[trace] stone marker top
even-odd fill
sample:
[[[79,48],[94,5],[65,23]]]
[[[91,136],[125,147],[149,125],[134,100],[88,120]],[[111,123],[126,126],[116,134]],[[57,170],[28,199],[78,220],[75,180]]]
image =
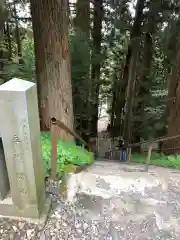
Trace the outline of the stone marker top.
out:
[[[0,86],[0,91],[7,91],[5,90],[10,91],[8,90],[13,91],[21,91],[19,92],[23,91],[23,92],[30,88],[31,87],[35,85],[35,83],[31,82],[16,78],[15,78],[13,79],[12,79],[5,83],[1,85]]]

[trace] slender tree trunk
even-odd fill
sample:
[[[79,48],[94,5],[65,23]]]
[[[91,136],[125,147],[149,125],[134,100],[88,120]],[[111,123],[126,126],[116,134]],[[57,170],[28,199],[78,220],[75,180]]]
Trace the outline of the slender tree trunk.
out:
[[[8,20],[6,23],[6,33],[8,45],[8,59],[11,60],[12,58],[12,42],[11,41],[10,28]]]
[[[31,5],[33,24],[35,46],[36,64],[36,72],[38,88],[40,114],[41,120],[41,130],[50,129],[50,120],[53,116],[61,121],[71,129],[73,129],[74,120],[73,116],[72,93],[71,76],[70,62],[68,46],[68,7],[67,0],[31,0]],[[62,131],[61,136],[67,139],[70,137]]]
[[[4,1],[0,1],[0,34],[4,27],[4,24],[6,20],[8,17],[8,12],[6,10],[5,6],[5,2]]]
[[[118,121],[121,121],[122,110],[119,105],[121,97],[121,91],[120,93],[121,87],[120,77],[118,76],[114,76],[114,82],[112,88],[112,94],[111,111],[111,135],[114,137],[118,137],[116,136],[122,135],[121,130],[121,125],[122,123]]]
[[[101,49],[102,33],[102,29],[103,9],[103,1],[101,0],[95,0],[94,3],[94,15],[93,36],[93,41],[92,66],[92,93],[92,110],[91,115],[92,113],[91,124],[91,133],[93,137],[97,137],[97,127],[98,117],[99,97],[100,78],[101,58]]]
[[[15,24],[15,33],[16,39],[17,51],[20,65],[21,64],[23,64],[22,55],[22,51],[21,42],[20,35],[19,26],[17,13],[15,1],[14,2],[14,7],[13,12],[14,10]]]
[[[117,78],[118,77],[114,76],[114,82],[112,88],[112,95],[111,110],[111,122],[110,120],[111,129],[115,128],[114,127],[114,123],[115,117],[114,119],[115,115],[115,109],[117,94]]]
[[[4,28],[5,22],[7,18],[7,13],[5,7],[4,1],[1,1],[0,4],[0,80],[3,80],[4,82],[4,76],[2,75],[5,61],[6,59],[5,60],[4,44]]]

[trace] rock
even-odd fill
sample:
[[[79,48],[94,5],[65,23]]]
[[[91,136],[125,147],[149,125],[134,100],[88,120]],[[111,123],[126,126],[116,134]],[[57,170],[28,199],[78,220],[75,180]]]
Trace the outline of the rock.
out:
[[[86,223],[83,224],[83,228],[84,230],[88,229],[89,225]]]
[[[57,221],[55,225],[55,226],[58,230],[61,229],[61,223]]]
[[[81,224],[79,223],[75,223],[75,228],[77,229],[81,228]]]
[[[19,224],[19,229],[23,230],[22,229],[24,228],[25,224],[24,222],[19,222],[18,226]]]
[[[19,231],[17,230],[19,229],[15,226],[12,227],[15,232]]]
[[[28,240],[32,238],[30,237],[33,237],[34,235],[34,229],[28,229],[26,233],[26,234]]]
[[[39,239],[40,240],[46,240],[46,237],[44,232],[45,231],[41,232]]]
[[[8,240],[14,240],[14,234],[12,232],[9,236]]]
[[[67,227],[67,225],[64,221],[62,224],[63,227]]]

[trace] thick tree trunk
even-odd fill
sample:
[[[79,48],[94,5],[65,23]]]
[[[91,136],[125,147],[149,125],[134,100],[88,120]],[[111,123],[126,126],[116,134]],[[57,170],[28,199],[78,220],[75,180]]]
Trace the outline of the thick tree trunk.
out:
[[[136,6],[136,13],[134,21],[132,28],[130,39],[130,43],[129,44],[127,53],[126,58],[125,64],[123,72],[123,78],[124,82],[128,83],[129,72],[131,57],[132,57],[132,53],[133,45],[135,41],[139,41],[139,37],[140,38],[142,33],[141,29],[141,25],[144,18],[143,11],[143,10],[145,6],[145,0],[138,0]],[[126,86],[127,88],[127,85]]]
[[[167,105],[168,119],[168,123],[167,136],[179,135],[180,131],[180,120],[179,122],[180,116],[180,67],[180,41],[179,44],[177,51],[177,55],[176,62],[173,68],[169,78],[168,87],[168,98],[169,100]],[[162,149],[164,149],[163,151],[168,154],[179,154],[180,152],[180,138],[176,139],[175,139],[164,142]],[[168,149],[170,148],[175,148],[173,149]]]
[[[143,10],[145,6],[145,0],[138,0],[136,6],[136,14],[131,34],[131,38],[130,43],[128,50],[128,52],[126,58],[126,63],[124,68],[124,72],[123,81],[127,83],[126,100],[125,114],[124,119],[124,123],[123,136],[125,141],[129,142],[131,141],[132,113],[134,93],[134,90],[136,78],[135,74],[136,72],[136,62],[138,57],[139,45],[141,33],[141,25],[144,18],[143,11]]]
[[[35,45],[36,65],[36,72],[38,88],[39,104],[41,123],[41,130],[50,129],[50,120],[53,116],[61,121],[71,129],[73,129],[73,125],[74,121],[73,116],[72,93],[71,76],[70,62],[68,46],[68,7],[67,0],[31,0],[31,6],[32,14]],[[68,138],[68,134],[62,133],[62,137]]]
[[[75,117],[76,116],[78,116],[77,123],[78,121],[80,125],[79,127],[81,132],[81,129],[85,129],[86,133],[82,132],[82,136],[85,141],[89,141],[89,128],[90,108],[89,99],[90,95],[90,91],[89,91],[91,87],[90,82],[90,65],[88,65],[83,77],[86,82],[86,89],[84,89],[84,93],[83,98],[82,98],[79,93],[79,96],[73,98],[74,103],[75,102],[74,106],[78,106],[78,109],[74,108]],[[81,37],[85,43],[86,41],[87,45],[89,45],[90,31],[90,2],[89,0],[83,1],[85,0],[78,0],[76,4],[76,13],[75,24],[77,36],[80,35],[83,35],[83,38]],[[89,63],[90,61],[90,51],[86,53],[89,55],[87,57]],[[77,93],[82,91],[81,86],[76,87],[81,89],[79,92],[77,88]]]
[[[148,106],[150,97],[150,93],[149,89],[150,89],[152,84],[151,77],[151,68],[153,56],[154,49],[153,48],[153,40],[152,35],[156,32],[157,24],[158,13],[160,5],[160,3],[158,2],[152,2],[149,8],[149,12],[147,22],[147,29],[145,34],[144,41],[143,62],[141,66],[142,71],[140,78],[140,84],[136,87],[140,88],[138,90],[137,99],[138,97],[138,103],[136,108],[135,111],[136,116],[138,116],[137,120],[135,121],[133,134],[135,143],[136,142],[140,142],[140,140],[142,136],[141,132],[142,128],[142,124],[144,120],[145,114],[145,108]],[[139,151],[140,149],[137,148]]]
[[[138,47],[139,49],[138,42],[135,48],[135,45],[134,48],[132,52],[131,63],[130,61],[128,83],[127,89],[127,93],[125,109],[124,126],[123,133],[123,137],[125,141],[129,143],[131,142],[132,128],[132,119],[133,115],[132,113],[134,97],[135,89],[135,84],[136,74],[135,76],[136,70],[136,66],[139,52]]]
[[[153,54],[153,43],[152,38],[150,33],[146,33],[145,37],[144,48],[144,55],[142,69],[142,74],[140,80],[140,84],[138,92],[140,92],[137,94],[138,102],[135,111],[134,110],[136,117],[137,115],[136,121],[134,121],[133,132],[133,139],[136,143],[141,141],[142,133],[141,133],[143,121],[144,121],[145,113],[145,109],[147,106],[150,98],[150,94],[149,90],[151,87],[150,75],[151,71],[151,66]],[[140,152],[140,146],[137,146],[134,150],[138,152]],[[147,87],[149,84],[149,88]]]
[[[93,45],[92,62],[93,60],[92,67],[92,108],[91,112],[92,116],[91,121],[91,133],[93,137],[97,137],[97,127],[98,117],[99,97],[100,77],[100,73],[101,63],[100,59],[101,53],[102,30],[103,9],[103,1],[101,0],[95,0],[94,3],[94,16],[93,35]]]

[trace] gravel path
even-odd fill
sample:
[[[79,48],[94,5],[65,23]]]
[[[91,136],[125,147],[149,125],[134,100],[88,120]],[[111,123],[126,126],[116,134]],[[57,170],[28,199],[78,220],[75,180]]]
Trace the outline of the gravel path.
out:
[[[57,240],[75,239],[84,240],[116,240],[120,239],[129,240],[152,240],[165,239],[169,240],[174,239],[180,240],[180,172],[169,169],[150,167],[149,173],[142,173],[140,165],[131,166],[115,163],[108,164],[101,162],[94,165],[86,171],[80,181],[90,181],[90,177],[86,174],[90,173],[98,176],[96,180],[96,188],[104,190],[103,194],[94,194],[95,189],[91,180],[91,189],[90,193],[81,188],[76,196],[76,200],[73,204],[69,204],[59,196],[59,182],[48,182],[47,187],[47,192],[51,192],[50,196],[52,200],[52,210],[44,229],[40,229],[35,225],[17,221],[4,219],[0,219],[0,239],[11,240],[29,239],[44,240],[48,239]],[[109,178],[106,176],[114,176],[116,175],[121,182],[124,181],[120,187],[121,191],[116,194],[112,193],[112,182],[113,177]],[[132,185],[130,181],[134,182],[133,189],[126,190],[127,184]],[[105,190],[111,193],[111,197],[104,197]],[[159,184],[155,184],[152,179],[159,180]],[[135,169],[135,172],[131,172],[131,169]],[[141,184],[145,184],[143,189]],[[134,180],[140,179],[139,182]]]

